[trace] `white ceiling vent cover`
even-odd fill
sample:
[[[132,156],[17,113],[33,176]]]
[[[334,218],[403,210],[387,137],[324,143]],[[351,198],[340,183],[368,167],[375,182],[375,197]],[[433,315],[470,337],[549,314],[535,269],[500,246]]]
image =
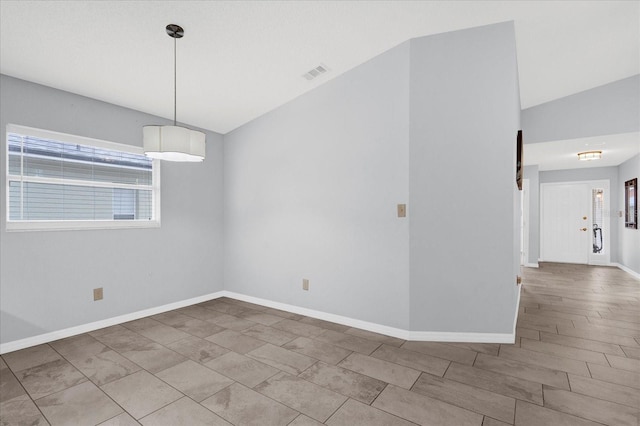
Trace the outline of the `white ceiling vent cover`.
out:
[[[327,68],[325,64],[320,64],[320,65],[312,69],[306,73],[301,76],[307,80],[312,80],[329,71],[328,66]]]

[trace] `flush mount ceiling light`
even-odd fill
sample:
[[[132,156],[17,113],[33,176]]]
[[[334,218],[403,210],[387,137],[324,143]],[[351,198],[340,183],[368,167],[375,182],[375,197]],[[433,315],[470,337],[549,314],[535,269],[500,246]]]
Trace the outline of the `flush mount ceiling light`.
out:
[[[184,31],[182,27],[174,24],[170,24],[166,26],[166,33],[174,39],[174,121],[173,125],[159,126],[143,126],[143,146],[145,155],[151,158],[170,161],[191,162],[196,162],[203,161],[205,156],[205,135],[204,133],[176,125],[176,83],[177,79],[176,64],[176,39],[184,37]]]
[[[587,161],[601,159],[602,155],[602,151],[585,151],[587,152],[583,152],[576,154],[578,155],[578,159],[582,161]]]

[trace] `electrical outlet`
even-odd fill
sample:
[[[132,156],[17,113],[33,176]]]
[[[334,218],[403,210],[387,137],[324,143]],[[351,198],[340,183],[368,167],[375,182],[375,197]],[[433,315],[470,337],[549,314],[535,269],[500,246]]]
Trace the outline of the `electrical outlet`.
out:
[[[309,280],[307,279],[303,279],[303,284],[302,286],[303,290],[308,291],[309,289]]]
[[[406,204],[398,204],[397,207],[397,216],[400,217],[406,217]]]
[[[97,288],[93,289],[94,302],[95,301],[102,300],[103,298],[103,288],[101,287],[99,288]]]

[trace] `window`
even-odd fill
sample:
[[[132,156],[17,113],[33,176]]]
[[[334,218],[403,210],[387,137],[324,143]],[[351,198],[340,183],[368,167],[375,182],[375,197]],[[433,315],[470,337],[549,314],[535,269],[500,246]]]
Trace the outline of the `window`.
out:
[[[7,230],[25,230],[154,227],[160,226],[159,208],[160,204],[159,161],[144,156],[141,148],[59,133],[8,124],[6,137],[7,145]]]

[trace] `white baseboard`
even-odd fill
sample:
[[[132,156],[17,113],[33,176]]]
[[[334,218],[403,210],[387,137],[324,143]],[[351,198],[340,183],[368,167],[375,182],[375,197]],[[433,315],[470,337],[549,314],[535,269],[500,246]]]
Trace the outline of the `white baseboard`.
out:
[[[344,325],[406,340],[419,341],[450,342],[498,343],[512,343],[515,341],[515,321],[514,323],[513,333],[480,333],[458,332],[439,332],[411,331],[360,320],[338,315],[282,303],[240,294],[227,291],[223,291],[225,296],[231,298],[311,317]],[[516,315],[515,320],[517,322],[517,312],[518,308],[516,306]],[[519,292],[518,294],[518,307],[519,305]]]
[[[227,297],[272,308],[286,311],[344,325],[398,338],[405,340],[444,342],[504,343],[513,343],[515,339],[515,325],[517,321],[520,293],[518,293],[518,297],[514,322],[513,333],[483,333],[411,331],[324,312],[254,297],[228,291],[217,292],[165,305],[64,329],[6,343],[0,345],[0,354],[11,352],[111,326],[165,312],[223,297]]]
[[[532,268],[539,268],[539,264],[537,263],[527,263],[523,266],[527,267]]]
[[[614,266],[628,273],[638,279],[640,279],[640,273],[637,272],[619,263],[610,263],[610,266]]]
[[[27,338],[0,344],[0,354],[4,354],[10,352],[41,344],[46,343],[84,333],[115,325],[134,320],[203,302],[221,297],[223,292],[217,292],[185,300],[143,310],[110,318],[81,325],[47,333]]]

